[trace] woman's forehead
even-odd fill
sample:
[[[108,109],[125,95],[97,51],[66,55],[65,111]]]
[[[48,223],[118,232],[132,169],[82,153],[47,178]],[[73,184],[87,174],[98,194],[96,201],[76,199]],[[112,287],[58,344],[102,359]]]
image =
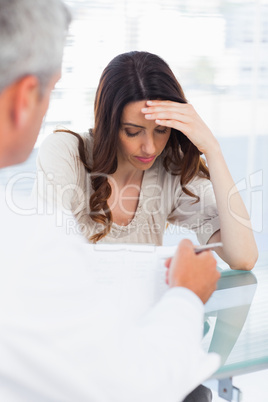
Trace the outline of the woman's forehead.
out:
[[[139,117],[144,118],[144,114],[141,111],[142,108],[146,107],[146,100],[141,100],[143,101],[137,101],[129,103],[124,107],[122,114],[122,120],[126,118],[134,117],[134,115],[137,119]]]

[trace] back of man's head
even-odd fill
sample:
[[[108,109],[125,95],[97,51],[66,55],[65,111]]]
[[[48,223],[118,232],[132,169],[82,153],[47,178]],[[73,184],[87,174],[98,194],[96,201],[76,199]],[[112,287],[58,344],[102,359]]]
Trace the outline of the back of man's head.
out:
[[[40,83],[41,89],[45,87],[52,76],[61,69],[62,55],[66,33],[71,19],[68,11],[62,0],[0,0],[0,93],[8,86],[17,80],[28,75],[33,75],[37,77]]]

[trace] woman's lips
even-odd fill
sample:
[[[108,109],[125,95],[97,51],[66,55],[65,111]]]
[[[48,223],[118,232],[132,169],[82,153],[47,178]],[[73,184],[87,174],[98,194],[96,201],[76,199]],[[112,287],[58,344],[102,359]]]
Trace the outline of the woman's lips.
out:
[[[144,163],[148,163],[152,162],[155,158],[157,156],[146,157],[142,157],[136,156],[134,157],[140,161],[140,162]]]

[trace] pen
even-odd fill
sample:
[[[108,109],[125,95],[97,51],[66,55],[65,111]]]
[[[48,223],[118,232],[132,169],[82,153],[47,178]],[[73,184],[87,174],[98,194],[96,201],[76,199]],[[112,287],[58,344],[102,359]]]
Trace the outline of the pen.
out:
[[[212,243],[204,245],[196,246],[194,248],[195,253],[198,254],[203,251],[213,249],[217,247],[222,247],[223,245],[223,243],[222,242],[218,242],[216,243]]]

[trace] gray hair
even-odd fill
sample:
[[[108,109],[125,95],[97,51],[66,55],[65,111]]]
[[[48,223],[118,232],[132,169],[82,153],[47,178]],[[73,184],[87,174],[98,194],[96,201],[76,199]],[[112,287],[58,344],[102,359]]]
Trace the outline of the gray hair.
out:
[[[60,72],[65,39],[71,18],[70,14],[67,8],[61,0],[0,0],[0,94],[4,88],[21,78],[28,75],[35,75],[39,80],[42,91],[55,73]]]

